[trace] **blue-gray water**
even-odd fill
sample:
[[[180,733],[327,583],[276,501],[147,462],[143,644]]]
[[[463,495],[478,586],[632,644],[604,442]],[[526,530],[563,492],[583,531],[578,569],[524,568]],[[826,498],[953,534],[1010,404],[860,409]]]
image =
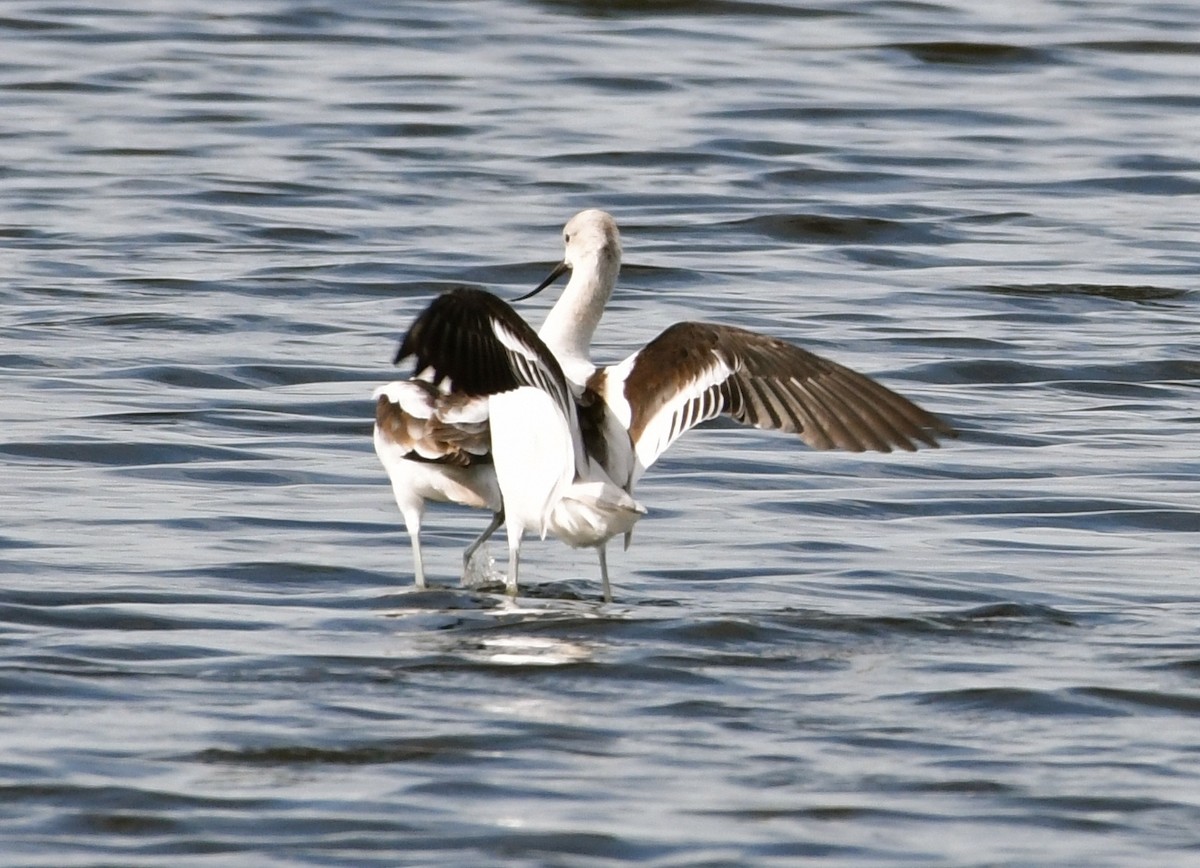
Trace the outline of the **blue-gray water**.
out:
[[[7,865],[544,865],[1151,866],[1200,864],[1200,325],[1200,20],[1193,2],[661,2],[251,2],[58,4],[9,0],[0,7],[0,474],[0,863]],[[675,446],[638,489],[650,511],[629,551],[610,553],[617,603],[601,606],[593,554],[529,541],[520,603],[457,588],[458,554],[486,516],[443,507],[428,515],[427,559],[440,590],[414,593],[407,538],[370,444],[371,388],[389,378],[396,338],[434,293],[465,282],[511,297],[532,288],[561,254],[560,224],[588,205],[612,210],[623,227],[627,267],[596,344],[598,359],[617,360],[678,318],[708,318],[771,332],[869,372],[957,424],[964,436],[941,450],[882,456],[810,452],[783,437],[723,427],[695,432]],[[551,298],[521,306],[539,321]]]

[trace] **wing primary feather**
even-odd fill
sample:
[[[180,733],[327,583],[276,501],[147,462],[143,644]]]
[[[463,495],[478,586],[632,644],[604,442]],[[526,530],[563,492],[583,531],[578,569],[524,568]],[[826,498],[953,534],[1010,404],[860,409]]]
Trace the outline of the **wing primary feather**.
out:
[[[956,436],[956,432],[937,417],[925,411],[907,399],[875,381],[850,369],[842,369],[841,373],[846,380],[855,385],[865,404],[907,441],[908,445],[899,444],[902,448],[915,450],[914,438],[934,448],[939,446],[931,431],[936,431],[947,436]]]
[[[830,377],[815,379],[806,384],[811,394],[820,400],[832,419],[836,421],[845,440],[843,446],[854,451],[874,450],[884,452],[890,451],[890,446],[875,431],[873,427],[858,410],[842,389],[836,388],[839,384]]]
[[[762,424],[760,427],[776,429],[781,428],[783,423],[781,414],[770,387],[769,381],[762,378],[754,377],[750,381],[751,388],[759,400],[759,404],[765,416],[769,420],[769,424]]]
[[[813,420],[813,431],[821,433],[822,448],[842,448],[854,451],[862,451],[863,447],[853,435],[835,408],[830,406],[826,395],[819,389],[814,389],[814,381],[810,379],[802,383],[804,399],[803,405]]]
[[[799,398],[793,391],[789,390],[784,382],[773,378],[764,381],[764,387],[772,392],[781,417],[780,430],[789,433],[799,433],[802,429],[802,424],[796,413]]]
[[[873,381],[847,370],[843,372],[840,381],[853,399],[851,406],[865,422],[870,432],[882,439],[886,443],[910,451],[915,451],[917,447],[910,438],[921,435],[921,429],[912,425],[902,416],[898,417],[896,411],[907,401],[903,399],[899,402],[892,401],[898,396]]]
[[[938,448],[939,444],[933,432],[952,438],[958,436],[958,432],[938,417],[924,410],[904,397],[885,389],[881,399],[895,414],[898,419],[910,426],[909,433],[930,447]]]

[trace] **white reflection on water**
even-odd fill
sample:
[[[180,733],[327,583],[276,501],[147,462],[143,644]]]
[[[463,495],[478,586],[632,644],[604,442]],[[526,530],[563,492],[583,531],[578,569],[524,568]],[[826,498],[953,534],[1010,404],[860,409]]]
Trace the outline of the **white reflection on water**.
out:
[[[581,642],[542,636],[504,636],[483,639],[475,647],[474,653],[466,649],[459,649],[461,653],[480,661],[498,665],[521,666],[527,665],[552,666],[576,663],[592,660],[594,656],[594,648]]]

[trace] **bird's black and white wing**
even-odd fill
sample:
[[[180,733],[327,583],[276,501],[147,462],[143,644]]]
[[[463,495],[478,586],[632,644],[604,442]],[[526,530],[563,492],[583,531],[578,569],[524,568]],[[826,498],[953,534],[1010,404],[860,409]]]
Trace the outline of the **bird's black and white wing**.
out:
[[[606,370],[608,389],[619,388],[633,445],[641,468],[648,468],[681,434],[703,422],[724,414],[745,425],[797,434],[810,448],[861,451],[915,450],[919,444],[937,447],[936,435],[956,436],[952,427],[869,377],[783,341],[735,327],[689,322],[674,324],[628,360]],[[606,396],[611,407],[616,396]]]
[[[474,397],[502,394],[525,385],[545,391],[562,410],[565,418],[571,418],[574,412],[574,400],[559,362],[533,330],[506,302],[486,291],[460,287],[438,296],[418,317],[405,336],[395,358],[396,365],[411,357],[415,359],[414,377],[427,381],[440,391]]]

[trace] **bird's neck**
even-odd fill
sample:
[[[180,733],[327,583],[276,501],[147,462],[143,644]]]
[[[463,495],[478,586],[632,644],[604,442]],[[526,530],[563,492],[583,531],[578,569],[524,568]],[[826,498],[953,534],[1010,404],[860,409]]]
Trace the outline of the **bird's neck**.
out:
[[[562,365],[568,378],[578,383],[584,382],[594,369],[590,359],[590,344],[613,289],[620,264],[600,255],[595,263],[580,263],[573,268],[571,277],[559,300],[552,308],[539,332],[540,337]]]

